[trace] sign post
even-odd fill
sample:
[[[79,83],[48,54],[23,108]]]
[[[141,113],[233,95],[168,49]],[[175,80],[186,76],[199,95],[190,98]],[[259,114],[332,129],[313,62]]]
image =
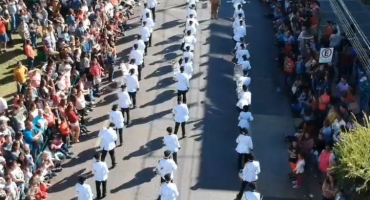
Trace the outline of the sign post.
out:
[[[332,60],[334,52],[334,48],[321,48],[320,51],[319,63],[322,64],[326,63],[330,63]]]

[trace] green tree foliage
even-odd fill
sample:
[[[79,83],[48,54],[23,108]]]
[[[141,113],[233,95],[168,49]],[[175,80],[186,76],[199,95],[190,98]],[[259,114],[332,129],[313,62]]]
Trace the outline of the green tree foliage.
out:
[[[361,200],[370,199],[370,130],[369,126],[362,126],[357,123],[357,129],[355,130],[344,133],[341,133],[341,139],[334,147],[334,154],[336,155],[337,161],[333,167],[333,171],[335,176],[338,180],[338,184],[350,193],[351,199],[357,199]]]

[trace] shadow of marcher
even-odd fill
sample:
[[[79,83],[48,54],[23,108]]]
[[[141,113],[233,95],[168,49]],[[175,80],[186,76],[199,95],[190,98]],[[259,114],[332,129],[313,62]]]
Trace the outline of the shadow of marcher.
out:
[[[112,193],[117,193],[118,191],[134,187],[151,181],[156,175],[155,176],[154,168],[152,167],[147,167],[149,168],[145,168],[135,174],[135,177],[130,180],[130,181],[123,184],[115,188],[110,191]]]
[[[149,102],[144,104],[140,106],[140,108],[144,108],[148,106],[151,106],[158,105],[158,104],[166,102],[166,101],[171,99],[174,96],[175,92],[176,91],[171,90],[167,90],[165,91],[164,91],[156,96],[154,100],[150,101]]]
[[[171,20],[173,21],[166,22],[160,25],[162,26],[154,30],[155,31],[161,30],[165,30],[170,29],[180,24],[181,24],[185,23],[180,21],[181,20],[175,19],[177,20]]]
[[[167,77],[158,81],[157,85],[153,86],[153,87],[146,90],[146,92],[149,92],[154,90],[166,88],[167,87],[174,83],[173,78],[174,77]]]
[[[138,125],[147,123],[163,117],[172,112],[172,109],[168,109],[170,110],[167,110],[155,113],[146,117],[134,119],[131,122],[132,127],[134,125]]]
[[[159,77],[171,72],[172,72],[172,66],[170,65],[166,65],[164,66],[163,66],[159,68],[152,73],[146,76],[145,79],[148,79],[154,77]]]
[[[58,182],[52,185],[48,190],[49,193],[55,193],[63,191],[72,186],[70,185],[75,185],[78,181],[78,177],[81,176],[83,176],[87,178],[87,179],[93,176],[92,172],[90,171],[86,173],[84,173],[86,169],[82,169],[74,173],[68,177],[66,177]]]
[[[163,146],[163,137],[159,137],[157,138],[152,140],[148,142],[144,145],[142,146],[137,150],[124,157],[123,160],[128,160],[135,157],[139,157],[147,154],[154,151],[161,149]]]
[[[66,168],[81,164],[82,163],[86,162],[86,160],[91,160],[96,152],[97,152],[97,149],[95,148],[90,148],[92,149],[87,149],[81,152],[73,158],[68,162],[63,164],[63,168]]]

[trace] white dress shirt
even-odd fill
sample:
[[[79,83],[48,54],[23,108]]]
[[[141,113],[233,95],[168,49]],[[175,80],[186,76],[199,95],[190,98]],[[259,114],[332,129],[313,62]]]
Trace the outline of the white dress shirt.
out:
[[[184,58],[188,57],[190,62],[193,62],[194,60],[194,54],[191,52],[185,51],[183,54],[182,59],[186,59]]]
[[[116,147],[115,142],[117,139],[117,135],[116,131],[111,128],[103,128],[99,133],[99,138],[101,139],[100,144],[101,149],[108,151],[112,150]]]
[[[165,159],[163,158],[159,160],[157,165],[156,168],[157,174],[164,178],[165,175],[170,174],[171,174],[171,178],[173,179],[173,173],[178,167],[176,163],[171,159]]]
[[[193,71],[194,71],[193,67],[193,63],[191,62],[186,62],[188,63],[183,63],[182,65],[184,68],[184,73],[186,73],[189,77],[189,79],[191,79]]]
[[[115,128],[119,129],[124,127],[124,118],[122,112],[117,110],[118,111],[110,111],[109,116],[109,121],[115,124]]]
[[[243,108],[246,104],[247,106],[251,105],[251,92],[247,91],[246,92],[242,91],[243,92],[240,92],[238,97],[239,99],[236,105],[238,107],[241,109],[243,109]]]
[[[148,0],[146,1],[149,8],[155,8],[155,7],[157,4],[157,0]]]
[[[261,200],[261,194],[257,192],[253,191],[246,191],[243,196],[242,200]]]
[[[79,184],[76,184],[75,188],[77,192],[77,200],[93,200],[93,195],[90,185],[86,184],[82,184],[82,185],[78,183]]]
[[[126,81],[127,91],[130,92],[136,92],[139,88],[139,84],[138,77],[135,75],[127,75],[126,77]]]
[[[146,25],[149,29],[150,33],[154,32],[153,31],[153,27],[154,29],[155,24],[152,18],[147,18],[143,21],[146,21],[147,24]]]
[[[172,111],[173,115],[174,113],[174,118],[175,122],[181,123],[186,122],[189,118],[189,110],[187,104],[182,103],[180,104],[175,105]]]
[[[131,59],[135,59],[135,64],[137,65],[141,65],[143,64],[143,60],[144,56],[142,50],[136,49],[138,50],[133,49],[133,51],[132,49],[129,56],[131,61]]]
[[[173,134],[169,134],[164,136],[164,143],[166,147],[166,149],[172,152],[178,152],[179,148],[181,147],[179,143],[177,135]]]
[[[243,84],[244,85],[248,88],[251,82],[251,78],[249,77],[248,77],[243,76],[239,77],[239,82],[242,82]],[[238,82],[237,85],[238,87]],[[242,92],[244,92],[243,90]],[[241,95],[240,96],[241,98]]]
[[[196,43],[196,37],[195,39],[194,35],[189,35],[191,36],[185,36],[183,40],[184,44],[184,51],[188,45],[189,47],[190,45],[190,50],[193,51],[194,49],[194,47]]]
[[[129,108],[132,103],[129,95],[127,91],[120,91],[118,94],[119,107],[122,108]]]
[[[193,15],[193,18],[197,18],[197,14],[196,10],[189,7],[187,10],[187,13],[186,18],[189,18],[190,15]]]
[[[242,43],[241,42],[237,42],[234,48],[235,51],[236,49],[236,53],[237,51],[242,49],[241,46]]]
[[[176,199],[179,195],[179,193],[177,187],[175,183],[163,183],[160,188],[159,194],[160,198],[160,200],[176,200]]]
[[[239,18],[239,14],[241,13],[242,14],[242,18],[246,17],[245,16],[244,10],[242,9],[238,10],[240,9],[236,9],[234,12],[233,18],[235,19]]]
[[[249,51],[246,49],[239,49],[241,50],[237,50],[236,55],[236,59],[239,61],[243,60],[243,55],[246,55],[247,59],[251,58],[250,57]]]
[[[190,5],[195,4],[199,2],[199,0],[186,0],[186,3]]]
[[[260,167],[260,163],[257,161],[253,161],[251,162],[247,162],[244,167],[241,173],[239,173],[239,177],[244,181],[251,182],[257,181],[258,177],[258,175],[261,171]]]
[[[135,72],[134,73],[135,76],[138,76],[138,66],[135,64],[127,64],[127,70],[130,71],[132,69],[134,69]],[[130,75],[128,74],[127,74],[125,75]]]
[[[237,29],[235,28],[242,26],[240,24],[240,20],[243,20],[243,18],[235,18],[233,24],[232,28],[233,26],[233,30]]]
[[[140,28],[140,32],[141,38],[142,38],[144,42],[148,42],[149,41],[150,33],[151,35],[150,28],[148,26],[147,24],[147,26],[143,26]]]
[[[147,18],[146,15],[146,13],[149,13],[149,17],[152,18],[152,14],[150,9],[148,8],[144,8],[142,11],[141,15],[141,19],[144,20]]]
[[[92,171],[94,175],[94,180],[97,181],[106,181],[108,178],[109,170],[106,163],[102,161],[98,161],[100,162],[94,162],[92,166],[93,170]]]
[[[187,25],[191,24],[188,22],[193,21],[193,26],[198,27],[199,25],[199,24],[198,20],[193,17],[192,18],[188,18],[186,22],[186,26]]]
[[[137,49],[143,52],[141,53],[144,54],[144,51],[146,46],[143,40],[141,39],[140,39],[136,41],[136,43],[138,46],[138,48]]]
[[[232,0],[233,5],[236,10],[238,6],[239,4],[243,4],[246,2],[243,0]]]
[[[244,26],[243,24],[243,26],[239,26],[234,29],[234,35],[233,39],[236,41],[240,41],[240,38],[244,38],[246,35],[246,30]]]
[[[242,153],[247,153],[247,154],[251,153],[251,150],[253,150],[253,144],[252,139],[249,135],[245,135],[241,134],[237,137],[236,142],[237,144],[236,151],[241,154]]]
[[[243,60],[241,61],[237,64],[241,65],[243,70],[250,70],[251,68],[250,62],[247,60]]]
[[[192,35],[196,35],[197,30],[196,30],[195,26],[191,25],[187,25],[185,30],[187,30],[184,32],[190,31]]]
[[[250,127],[250,122],[254,119],[251,113],[252,112],[245,112],[241,111],[239,116],[238,119],[239,120],[238,127],[243,128],[249,129]]]
[[[188,90],[190,87],[190,77],[184,72],[182,73],[180,73],[176,74],[176,79],[177,83],[176,84],[177,90],[184,91]]]

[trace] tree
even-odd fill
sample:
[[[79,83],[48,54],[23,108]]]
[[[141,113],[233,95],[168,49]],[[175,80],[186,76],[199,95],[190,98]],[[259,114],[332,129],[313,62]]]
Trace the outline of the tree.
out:
[[[341,140],[335,145],[333,149],[337,159],[336,163],[332,169],[338,181],[339,186],[344,188],[348,192],[352,199],[357,199],[361,200],[370,199],[370,132],[369,123],[367,120],[366,126],[362,126],[357,123],[357,128],[345,133],[341,133]]]

